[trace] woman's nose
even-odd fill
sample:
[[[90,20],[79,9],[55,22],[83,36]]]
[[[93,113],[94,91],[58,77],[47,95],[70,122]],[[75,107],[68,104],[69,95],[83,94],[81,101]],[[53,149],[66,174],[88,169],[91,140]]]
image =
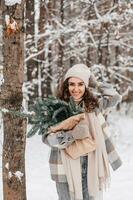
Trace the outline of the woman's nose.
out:
[[[74,88],[75,91],[78,91],[79,89],[78,85],[77,87],[76,85]]]

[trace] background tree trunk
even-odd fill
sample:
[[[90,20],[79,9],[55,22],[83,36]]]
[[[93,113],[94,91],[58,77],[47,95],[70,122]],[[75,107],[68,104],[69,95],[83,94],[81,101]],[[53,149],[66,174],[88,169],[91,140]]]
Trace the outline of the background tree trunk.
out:
[[[8,6],[3,3],[2,7],[3,15],[3,55],[4,77],[4,83],[2,86],[2,92],[0,98],[0,106],[4,108],[9,109],[20,111],[22,104],[23,97],[22,90],[23,81],[24,73],[24,0],[22,0],[20,4],[16,4],[12,6]],[[3,118],[4,128],[3,154],[3,193],[4,200],[26,200],[25,172],[25,156],[26,122],[24,119],[8,114],[4,114]],[[7,34],[7,26],[5,22],[5,15],[11,19],[11,21],[15,20],[19,29],[13,33]]]
[[[38,92],[39,90],[38,94],[40,94],[37,96],[44,98],[46,95],[46,77],[45,72],[46,74],[45,69],[45,50],[37,57],[37,58],[39,62],[38,63],[38,72],[41,72],[39,73],[38,73],[39,85]],[[47,13],[46,4],[43,0],[40,0],[40,4],[39,6],[40,10],[38,22],[38,30],[39,34],[43,34],[45,32],[45,28],[47,17],[46,18]],[[38,51],[40,51],[44,49],[45,49],[45,41],[46,42],[44,38],[42,38],[37,41]]]
[[[0,4],[0,75],[1,77],[2,69],[2,15],[1,2]]]
[[[30,54],[34,53],[35,47],[35,12],[35,0],[30,0],[26,1],[26,41],[27,39],[26,48],[26,55],[30,55]],[[38,80],[37,82],[38,76],[38,65],[37,61],[33,58],[32,58],[26,62],[26,75],[28,90],[28,105],[32,105],[33,104],[35,100],[38,95]],[[34,44],[34,48],[33,47]],[[34,43],[33,42],[34,40]]]

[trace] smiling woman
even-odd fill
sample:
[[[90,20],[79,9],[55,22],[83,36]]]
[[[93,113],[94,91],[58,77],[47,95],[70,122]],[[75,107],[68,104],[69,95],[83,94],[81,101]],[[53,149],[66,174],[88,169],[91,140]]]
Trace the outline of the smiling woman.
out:
[[[79,103],[81,102],[85,104],[85,107],[87,111],[91,111],[95,109],[95,108],[99,106],[98,99],[94,97],[93,93],[90,90],[88,86],[93,86],[97,87],[98,85],[98,84],[95,80],[88,67],[83,64],[78,64],[69,69],[65,75],[63,82],[60,86],[58,91],[58,95],[57,96],[61,99],[68,102],[71,95],[75,100],[75,102]]]
[[[102,110],[116,105],[121,99],[120,95],[110,85],[106,84],[99,84],[95,82],[95,80],[87,66],[82,64],[75,65],[67,71],[64,78],[63,83],[59,89],[59,93],[58,97],[64,101],[69,102],[71,95],[77,104],[84,108],[84,118],[80,120],[71,130],[61,130],[54,133],[51,128],[47,134],[43,135],[42,139],[44,143],[52,147],[50,159],[50,165],[51,175],[52,179],[56,182],[56,186],[59,198],[59,200],[103,200],[102,194],[104,187],[106,188],[110,179],[109,162],[114,170],[115,170],[121,165],[121,161],[113,145],[110,140],[106,135],[107,125],[101,113]],[[93,96],[89,89],[90,81],[93,77],[94,82],[93,85],[98,86],[101,93],[101,98],[99,99]]]

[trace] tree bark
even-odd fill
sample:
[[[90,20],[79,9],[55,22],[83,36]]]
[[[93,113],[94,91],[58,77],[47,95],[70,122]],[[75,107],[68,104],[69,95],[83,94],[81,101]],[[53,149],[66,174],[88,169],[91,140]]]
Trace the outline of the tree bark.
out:
[[[0,76],[2,72],[2,8],[1,5],[2,7],[1,3],[0,1]]]
[[[40,78],[39,89],[38,87],[39,91],[38,93],[40,98],[41,96],[43,99],[46,95],[46,84],[45,71],[44,67],[45,69],[45,64],[42,63],[45,61],[45,51],[41,53],[37,58],[39,59],[38,66],[38,70],[40,73]],[[45,2],[42,0],[40,0],[40,10],[38,24],[38,28],[39,34],[43,34],[45,32],[46,20],[47,17],[46,16],[47,11]],[[46,42],[44,38],[40,38],[38,41],[38,51],[40,51],[45,48],[45,42]]]
[[[0,106],[3,108],[10,109],[16,111],[20,111],[22,104],[23,97],[22,90],[23,81],[24,73],[24,0],[22,0],[20,4],[16,4],[12,6],[6,6],[3,1],[2,7],[3,13],[3,54],[4,76],[4,84],[2,85],[2,89],[0,99]],[[25,172],[25,151],[26,129],[26,120],[16,116],[9,114],[4,114],[3,117],[4,134],[3,149],[3,162],[2,166],[3,172],[3,200],[26,200],[26,195]],[[11,19],[10,23],[13,19],[17,24],[17,30],[9,34],[6,33],[9,31],[5,22],[5,15]]]
[[[52,94],[51,89],[51,80],[50,76],[52,76],[52,67],[51,69],[52,65],[52,58],[53,60],[52,55],[52,45],[50,42],[48,45],[48,55],[46,59],[48,60],[49,65],[48,69],[46,69],[48,74],[50,75],[46,75],[46,83],[45,81],[46,85],[46,92],[44,89],[44,94],[46,98],[47,96]],[[47,19],[48,17],[47,21],[49,22],[46,22],[50,25],[52,25],[53,21],[52,23],[52,16],[54,9],[54,2],[53,0],[49,0],[48,5],[47,3],[48,10]]]
[[[26,56],[30,56],[31,53],[32,55],[32,48],[35,47],[35,4],[34,0],[30,0],[26,1],[26,41],[29,40],[29,43],[25,45],[27,50],[26,52]],[[34,58],[32,58],[26,62],[26,66],[27,72],[26,74],[28,83],[30,83],[27,85],[31,86],[28,88],[28,104],[29,106],[33,104],[35,100],[38,96],[38,82],[33,80],[38,80],[38,66],[37,61],[34,60]]]

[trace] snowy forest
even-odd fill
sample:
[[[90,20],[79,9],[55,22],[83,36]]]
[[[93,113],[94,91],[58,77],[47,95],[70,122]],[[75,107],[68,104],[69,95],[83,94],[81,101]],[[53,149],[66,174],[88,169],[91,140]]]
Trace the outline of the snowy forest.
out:
[[[50,148],[41,142],[41,136],[37,135],[30,138],[26,137],[30,124],[27,119],[19,116],[15,116],[7,112],[9,110],[29,113],[29,108],[35,103],[38,98],[45,98],[51,95],[55,95],[57,87],[66,70],[75,64],[82,63],[86,64],[98,81],[111,83],[122,97],[122,102],[118,104],[116,108],[109,110],[107,119],[112,133],[111,137],[115,144],[122,159],[123,163],[122,167],[117,171],[112,173],[112,177],[110,189],[105,196],[105,200],[112,200],[112,195],[114,200],[133,200],[133,194],[132,188],[133,182],[133,160],[132,156],[133,152],[133,55],[133,0],[0,0],[0,112],[0,200],[57,200],[57,193],[55,188],[55,184],[50,177],[50,172],[48,164]]]

